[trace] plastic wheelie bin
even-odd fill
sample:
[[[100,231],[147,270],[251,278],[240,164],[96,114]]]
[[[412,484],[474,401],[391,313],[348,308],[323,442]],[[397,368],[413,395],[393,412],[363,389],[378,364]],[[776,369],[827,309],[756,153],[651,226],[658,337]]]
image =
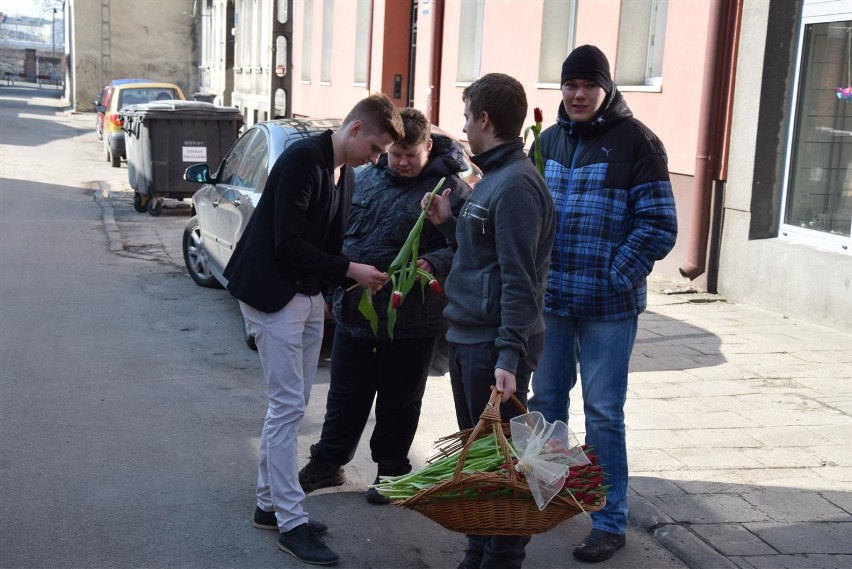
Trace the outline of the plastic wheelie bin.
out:
[[[199,187],[183,179],[184,172],[188,166],[199,162],[217,166],[238,137],[244,116],[236,109],[199,101],[168,100],[128,106],[120,112],[124,125],[129,183],[134,191],[134,208],[140,213],[146,211],[155,216],[161,214],[163,198],[183,199],[192,195]]]

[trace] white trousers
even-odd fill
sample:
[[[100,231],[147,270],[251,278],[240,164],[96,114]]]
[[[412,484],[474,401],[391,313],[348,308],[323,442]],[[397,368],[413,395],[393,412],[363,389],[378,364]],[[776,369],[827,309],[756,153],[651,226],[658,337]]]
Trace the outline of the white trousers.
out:
[[[308,403],[317,368],[324,327],[324,301],[322,295],[296,295],[281,311],[266,314],[240,301],[241,311],[247,323],[249,333],[254,336],[263,370],[267,381],[268,408],[260,441],[258,477],[256,496],[258,506],[265,511],[275,511],[280,532],[286,532],[308,521],[308,516],[301,505],[305,496],[298,479],[297,437],[299,424]]]

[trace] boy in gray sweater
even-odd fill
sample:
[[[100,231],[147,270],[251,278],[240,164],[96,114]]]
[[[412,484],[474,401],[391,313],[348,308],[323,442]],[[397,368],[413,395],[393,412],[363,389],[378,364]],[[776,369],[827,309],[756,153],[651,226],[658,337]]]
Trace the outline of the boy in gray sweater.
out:
[[[493,73],[483,76],[463,91],[465,128],[475,164],[485,173],[464,205],[458,219],[452,215],[447,191],[434,197],[426,218],[440,229],[457,250],[446,282],[449,360],[451,382],[459,429],[474,427],[487,403],[494,385],[502,394],[501,416],[504,421],[520,413],[512,404],[505,404],[513,393],[525,405],[531,376],[543,348],[544,326],[542,315],[544,292],[554,234],[554,207],[549,189],[524,151],[520,133],[528,108],[523,86],[511,76]],[[500,568],[521,568],[529,536],[469,536],[466,553],[459,569]]]

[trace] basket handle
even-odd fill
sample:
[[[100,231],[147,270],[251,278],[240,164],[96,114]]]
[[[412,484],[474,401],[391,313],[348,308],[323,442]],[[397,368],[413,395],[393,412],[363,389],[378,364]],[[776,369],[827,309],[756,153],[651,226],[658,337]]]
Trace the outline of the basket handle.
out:
[[[499,442],[506,463],[511,464],[511,457],[509,451],[508,444],[501,425],[500,406],[503,392],[498,391],[495,386],[491,386],[492,393],[474,429],[469,435],[462,448],[456,466],[453,477],[454,482],[459,482],[467,454],[472,443],[478,439],[482,431],[490,424],[492,431]],[[523,414],[527,412],[526,408],[514,394],[509,398]],[[510,468],[509,472],[513,487],[517,482],[517,475],[514,468]]]

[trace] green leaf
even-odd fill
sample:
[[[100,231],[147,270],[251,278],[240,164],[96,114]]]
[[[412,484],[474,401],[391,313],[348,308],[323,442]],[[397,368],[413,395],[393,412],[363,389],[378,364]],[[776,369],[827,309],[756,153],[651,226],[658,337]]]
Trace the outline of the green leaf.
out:
[[[358,307],[359,311],[370,323],[374,336],[377,332],[378,324],[378,316],[372,301],[372,293],[366,288],[362,286],[362,295]]]

